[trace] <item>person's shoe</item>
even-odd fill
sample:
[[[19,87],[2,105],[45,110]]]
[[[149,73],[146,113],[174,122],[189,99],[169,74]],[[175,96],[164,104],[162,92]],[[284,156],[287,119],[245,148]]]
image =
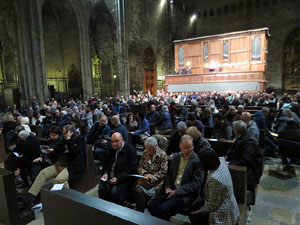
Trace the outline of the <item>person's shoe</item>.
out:
[[[22,180],[21,175],[20,177],[19,175],[15,177],[15,182],[16,186],[18,186],[22,184],[23,184],[23,178]]]
[[[35,196],[29,193],[26,193],[26,195],[25,193],[23,197],[24,201],[24,206],[25,210],[30,211],[32,208],[35,198]]]
[[[17,185],[17,188],[21,188],[20,189],[29,187],[30,186],[28,182],[24,182],[19,185]]]

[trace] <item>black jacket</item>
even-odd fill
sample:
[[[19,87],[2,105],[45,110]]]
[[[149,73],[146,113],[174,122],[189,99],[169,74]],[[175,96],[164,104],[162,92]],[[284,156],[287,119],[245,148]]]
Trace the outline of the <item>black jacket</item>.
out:
[[[120,183],[126,183],[130,180],[128,176],[130,174],[137,174],[138,157],[135,149],[130,145],[126,143],[125,143],[123,147],[119,153],[118,152],[118,157],[114,167],[114,175],[117,179],[119,184]],[[105,152],[105,158],[103,168],[104,173],[110,174],[113,164],[115,160],[115,154],[116,152],[112,147]]]
[[[259,150],[259,148],[258,144],[254,138],[246,134],[245,133],[242,137],[237,138],[232,147],[229,151],[228,154],[228,161],[230,161],[230,164],[247,167],[247,181],[248,187],[250,186],[254,186],[258,184],[261,176],[262,174],[262,163],[263,157]]]
[[[15,152],[19,153],[21,155],[23,154],[22,160],[28,161],[31,162],[35,159],[39,157],[41,153],[40,144],[39,140],[33,135],[31,134],[25,141],[20,139],[18,140],[15,148],[14,151]]]
[[[187,201],[192,202],[197,196],[200,189],[203,184],[204,175],[204,171],[200,168],[200,161],[196,153],[192,152],[189,159],[184,171],[182,178],[180,187],[176,189],[175,188],[175,183],[180,163],[181,157],[181,153],[176,153],[173,157],[170,170],[167,176],[166,181],[165,187],[169,187],[174,190],[175,189],[176,195],[177,196],[188,197]]]

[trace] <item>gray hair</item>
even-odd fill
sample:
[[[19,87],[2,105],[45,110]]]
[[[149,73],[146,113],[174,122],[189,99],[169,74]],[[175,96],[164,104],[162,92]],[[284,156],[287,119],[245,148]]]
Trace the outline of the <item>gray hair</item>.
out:
[[[22,131],[23,130],[25,130],[25,127],[21,125],[18,125],[15,129],[16,132],[18,133]]]
[[[238,121],[233,122],[233,129],[237,132],[242,135],[246,133],[247,131],[247,127],[246,123],[241,120],[236,120]]]
[[[177,125],[177,129],[186,129],[187,127],[188,126],[184,123],[186,122],[180,121]]]
[[[292,117],[291,112],[291,110],[289,109],[285,109],[282,111],[282,115],[286,116],[290,118]]]
[[[244,106],[242,105],[238,105],[238,107],[236,108],[240,109],[244,109]]]
[[[268,111],[270,111],[268,107],[263,107],[261,111],[262,111],[263,114],[268,113],[270,112]]]
[[[156,147],[157,145],[157,139],[153,137],[149,137],[145,140],[144,144],[145,148],[147,146],[152,147]]]
[[[20,139],[24,141],[27,140],[27,139],[30,135],[30,133],[28,132],[29,131],[23,130],[17,135],[21,138]]]
[[[31,122],[30,121],[28,117],[21,117],[21,122],[20,120],[21,124],[27,125]]]
[[[189,141],[193,142],[193,138],[189,135],[183,135],[180,139],[180,143],[184,141],[186,141],[191,140]]]

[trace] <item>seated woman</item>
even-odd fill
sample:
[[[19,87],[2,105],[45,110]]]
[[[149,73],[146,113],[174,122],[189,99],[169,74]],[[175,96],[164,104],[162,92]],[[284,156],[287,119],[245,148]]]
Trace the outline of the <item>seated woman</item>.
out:
[[[145,140],[145,148],[138,166],[138,174],[145,177],[138,180],[138,184],[136,188],[136,207],[137,211],[143,212],[149,200],[156,195],[162,187],[165,176],[166,177],[168,169],[168,165],[167,156],[165,152],[158,147],[157,141],[155,137],[150,137]]]
[[[203,137],[202,136],[201,132],[194,126],[192,126],[188,128],[187,127],[186,134],[191,136],[193,139],[194,146],[194,150],[197,154],[201,149],[205,148],[210,147],[210,145],[208,141]]]
[[[201,149],[198,155],[201,162],[201,168],[207,171],[207,177],[204,186],[204,204],[199,210],[192,212],[191,223],[199,225],[208,224],[212,225],[217,224],[231,225],[235,225],[239,218],[239,211],[238,206],[236,200],[234,196],[233,187],[231,176],[229,171],[227,165],[223,159],[219,159],[217,155],[213,149],[209,148]]]
[[[135,131],[137,129],[138,125],[137,121],[133,113],[131,112],[129,113],[128,114],[127,119],[125,123],[125,125],[129,132],[130,131]]]

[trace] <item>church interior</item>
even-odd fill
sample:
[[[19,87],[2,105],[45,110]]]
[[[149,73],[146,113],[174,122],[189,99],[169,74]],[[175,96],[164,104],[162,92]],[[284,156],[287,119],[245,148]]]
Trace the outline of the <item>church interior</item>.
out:
[[[175,153],[183,152],[181,144],[187,134],[179,135],[179,123],[198,128],[201,136],[220,158],[220,163],[227,161],[231,179],[230,183],[239,212],[238,220],[219,224],[278,225],[300,225],[300,25],[299,0],[112,0],[0,0],[0,212],[0,225],[28,224],[33,225],[106,224],[218,224],[217,217],[222,215],[213,210],[206,215],[210,222],[193,222],[190,212],[176,212],[165,219],[146,207],[144,214],[136,211],[137,205],[131,202],[113,204],[100,196],[99,192],[106,164],[102,160],[110,154],[96,155],[96,141],[88,143],[97,126],[110,127],[108,135],[103,133],[95,139],[103,140],[101,150],[113,149],[117,151],[113,164],[113,170],[119,153],[128,142],[135,147],[137,157],[142,158],[151,144],[149,138],[157,134],[166,139],[168,148],[163,149],[157,139],[157,145],[166,152],[169,169],[164,173],[167,178],[173,165]],[[34,197],[35,203],[42,203],[43,207],[23,212],[18,207],[21,201],[28,202],[26,195],[40,175],[31,180],[33,166],[22,163],[24,144],[15,160],[10,156],[18,151],[10,149],[11,145],[17,148],[21,133],[38,140],[42,153],[44,145],[51,149],[47,142],[54,126],[60,127],[59,135],[67,142],[77,131],[86,144],[85,167],[85,181],[71,182],[61,191],[51,191],[54,179],[41,188],[41,193]],[[255,146],[261,161],[255,166],[254,158],[244,164],[232,164],[228,158],[240,139],[239,128],[244,126],[248,135],[251,121],[255,124],[257,134]],[[207,202],[207,183],[214,170],[207,170],[201,187],[204,207]],[[24,178],[20,189],[17,178],[23,169],[28,173],[29,186],[24,187]],[[8,143],[8,121],[17,136],[15,145]],[[259,181],[252,188],[249,174],[253,170],[260,170]],[[149,194],[149,189],[142,188],[151,204],[157,196]],[[193,146],[202,169],[201,148],[197,153],[195,139]],[[182,155],[178,171],[183,176],[185,167]],[[138,133],[146,119],[149,132]],[[172,140],[176,142],[178,151],[169,152]],[[17,128],[25,124],[31,131],[27,134]],[[126,128],[126,137],[116,128],[119,124]],[[121,148],[117,148],[118,133],[123,135]],[[146,180],[145,175],[137,170],[135,174]],[[191,120],[201,123],[202,131],[194,122],[190,125]],[[170,119],[170,126],[160,126]],[[158,113],[154,120],[152,107]],[[229,139],[224,134],[231,128]],[[68,127],[74,122],[76,131]],[[284,131],[292,132],[283,138]],[[222,137],[215,134],[222,129]],[[291,155],[283,156],[288,149]],[[73,134],[66,139],[67,132]],[[140,181],[135,180],[138,188]],[[81,123],[86,126],[84,132]],[[28,122],[21,122],[28,117]]]

